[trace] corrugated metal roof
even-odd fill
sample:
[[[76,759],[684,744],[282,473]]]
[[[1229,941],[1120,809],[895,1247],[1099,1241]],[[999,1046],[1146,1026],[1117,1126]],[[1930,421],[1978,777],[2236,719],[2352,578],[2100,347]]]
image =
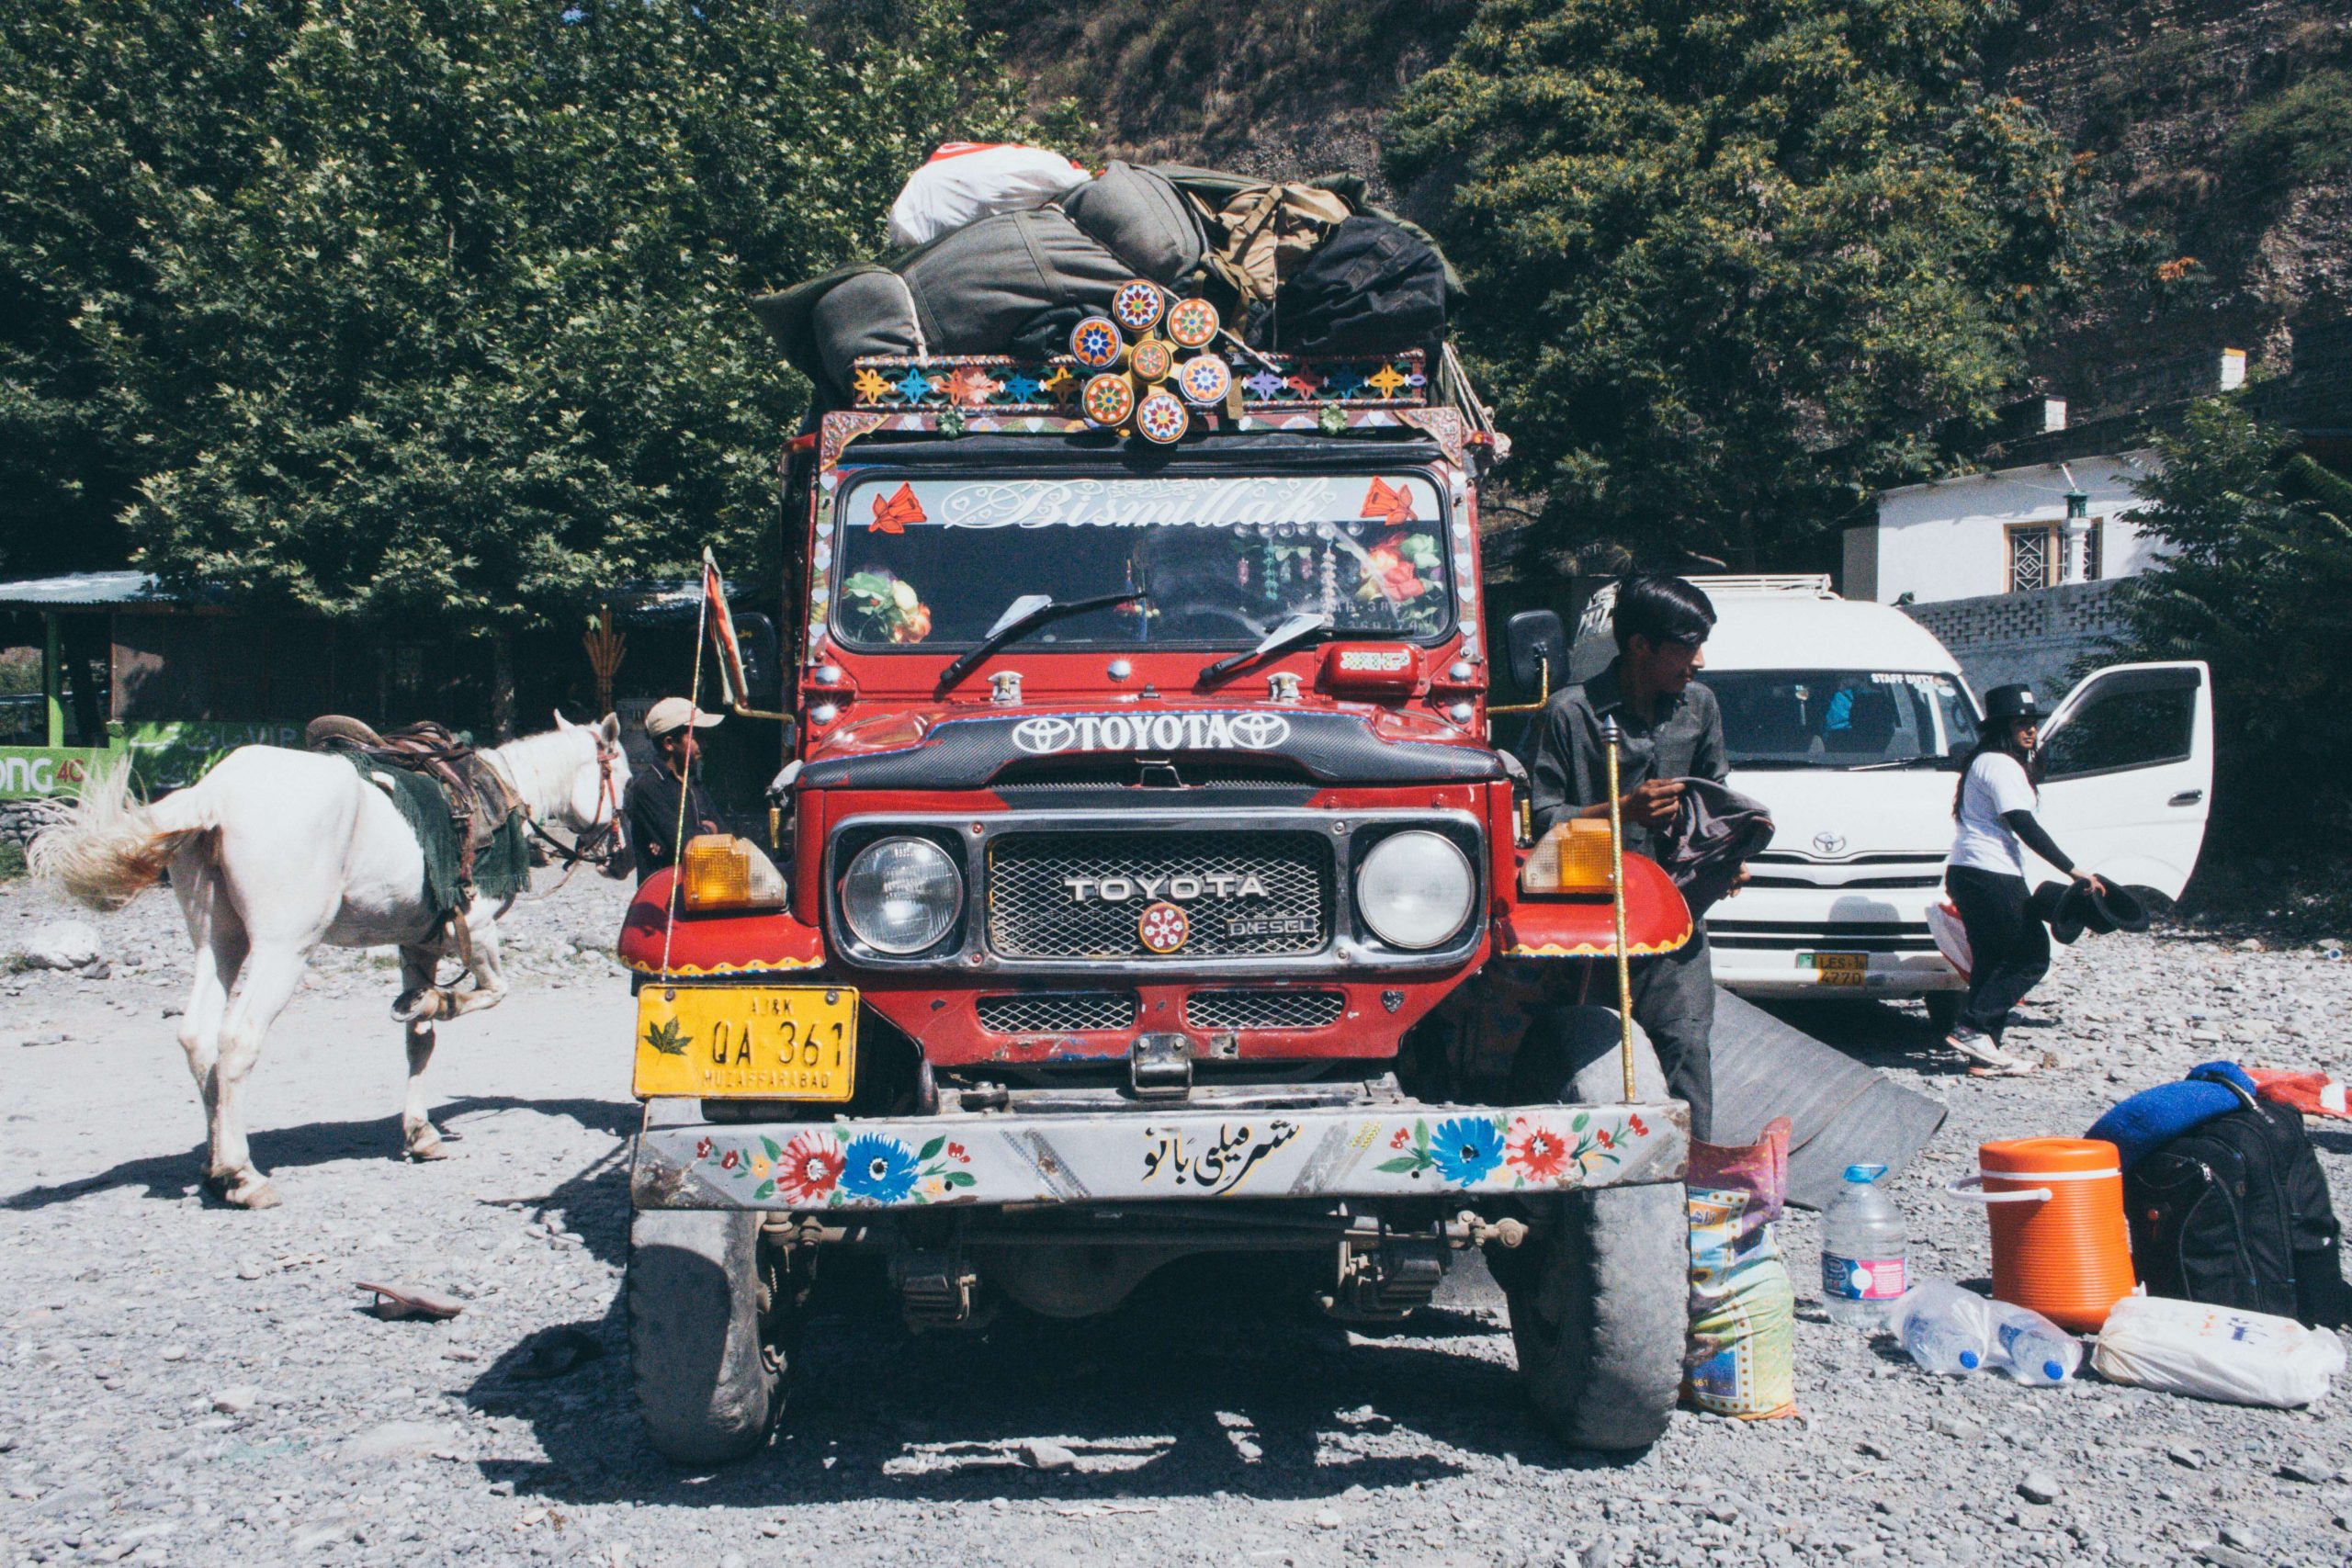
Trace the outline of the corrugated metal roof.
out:
[[[77,573],[0,583],[0,607],[54,608],[110,605],[145,602],[170,602],[170,596],[159,592],[153,574],[129,570]]]

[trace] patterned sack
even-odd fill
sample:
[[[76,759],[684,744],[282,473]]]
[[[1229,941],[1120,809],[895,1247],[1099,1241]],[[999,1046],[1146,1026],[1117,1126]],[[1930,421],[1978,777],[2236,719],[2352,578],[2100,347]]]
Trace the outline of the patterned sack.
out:
[[[1781,1116],[1767,1125],[1758,1144],[1728,1148],[1693,1139],[1686,1190],[1690,1237],[1690,1325],[1683,1397],[1689,1404],[1706,1412],[1750,1420],[1794,1415],[1794,1292],[1772,1234],[1771,1223],[1781,1212],[1787,1186],[1789,1119]]]

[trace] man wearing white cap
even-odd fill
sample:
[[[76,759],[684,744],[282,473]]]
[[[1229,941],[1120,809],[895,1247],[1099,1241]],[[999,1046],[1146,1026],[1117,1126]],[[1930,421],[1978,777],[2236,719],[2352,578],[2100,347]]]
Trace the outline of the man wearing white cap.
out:
[[[633,852],[637,878],[641,885],[654,871],[675,863],[683,842],[700,834],[724,831],[716,810],[695,775],[699,749],[695,732],[719,724],[722,715],[698,712],[685,698],[666,697],[654,704],[646,715],[643,727],[662,766],[632,772],[624,801],[628,840]],[[681,832],[681,797],[684,801],[684,825]]]

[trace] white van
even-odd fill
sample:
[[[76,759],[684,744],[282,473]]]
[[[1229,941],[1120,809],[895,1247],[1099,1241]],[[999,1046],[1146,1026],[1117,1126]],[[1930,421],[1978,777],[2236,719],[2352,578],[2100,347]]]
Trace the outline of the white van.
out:
[[[1742,890],[1706,916],[1717,982],[1748,997],[1800,997],[1831,987],[1880,996],[1923,996],[1939,1026],[1953,1019],[1966,982],[1936,948],[1926,911],[1940,899],[1959,760],[1973,744],[1981,709],[1953,657],[1925,627],[1894,607],[1838,598],[1826,575],[1693,577],[1718,612],[1701,677],[1723,708],[1730,784],[1770,807],[1778,831]],[[2077,683],[2042,728],[2047,765],[2038,814],[2055,840],[2086,868],[2124,885],[2177,897],[2201,851],[2211,778],[2211,679],[2202,662],[2116,665]],[[1604,588],[1582,616],[1569,662],[1572,681],[1595,675],[1615,652],[1609,627],[1614,593]],[[2030,883],[2061,874],[2029,853]]]

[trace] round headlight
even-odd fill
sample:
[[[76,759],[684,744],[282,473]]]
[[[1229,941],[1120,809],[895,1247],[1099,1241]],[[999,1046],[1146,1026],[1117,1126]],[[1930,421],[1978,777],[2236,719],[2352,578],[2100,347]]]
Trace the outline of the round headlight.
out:
[[[961,874],[946,852],[927,839],[899,837],[881,840],[858,852],[842,880],[842,909],[852,932],[869,948],[889,954],[911,954],[936,945],[954,928],[964,898]]]
[[[1355,881],[1358,908],[1373,931],[1390,946],[1416,951],[1437,947],[1460,931],[1472,913],[1476,897],[1476,876],[1468,856],[1450,840],[1433,831],[1413,830],[1393,834],[1378,842],[1363,858]]]

